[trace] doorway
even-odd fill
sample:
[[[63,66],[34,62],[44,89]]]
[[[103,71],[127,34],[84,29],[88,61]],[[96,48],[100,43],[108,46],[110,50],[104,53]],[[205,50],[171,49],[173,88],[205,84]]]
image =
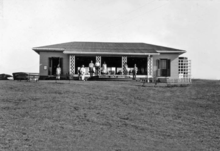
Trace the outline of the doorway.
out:
[[[92,60],[95,65],[96,57],[90,56],[76,56],[76,57],[75,60],[76,58],[75,67],[75,73],[78,73],[78,69],[80,66],[81,68],[83,64],[85,66],[83,67],[88,67],[89,66],[89,62],[90,64]]]
[[[110,70],[114,72],[115,74],[119,74],[119,73],[122,69],[122,62],[121,57],[109,57],[105,56],[107,57],[102,57],[101,61],[101,65],[105,64],[104,63],[106,64],[108,69],[111,68]]]
[[[127,63],[129,68],[133,68],[135,63],[136,65],[138,69],[138,70],[137,74],[140,75],[147,75],[147,58],[139,57],[128,57],[127,59]]]
[[[51,57],[50,56],[49,61],[48,75],[56,75],[56,69],[58,65],[60,65],[61,71],[61,76],[63,73],[63,58],[57,57]]]

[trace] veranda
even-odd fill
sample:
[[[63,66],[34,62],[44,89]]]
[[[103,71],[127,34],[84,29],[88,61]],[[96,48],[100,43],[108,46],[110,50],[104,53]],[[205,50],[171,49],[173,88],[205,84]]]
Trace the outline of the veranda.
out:
[[[152,55],[148,55],[144,56],[145,55],[139,56],[113,56],[109,55],[99,56],[91,56],[87,55],[85,56],[81,56],[69,55],[69,72],[72,77],[77,77],[78,75],[78,69],[83,65],[85,66],[86,72],[85,76],[88,77],[90,76],[89,69],[89,64],[92,60],[93,63],[98,62],[99,62],[101,66],[101,70],[99,70],[98,75],[94,75],[94,76],[103,77],[110,77],[108,78],[117,77],[124,78],[128,77],[132,77],[132,71],[134,67],[135,63],[138,68],[137,77],[142,78],[152,78],[153,74],[153,59]],[[107,74],[102,74],[101,72],[103,63],[107,63]],[[128,66],[128,71],[130,72],[126,72],[125,64],[129,65]]]

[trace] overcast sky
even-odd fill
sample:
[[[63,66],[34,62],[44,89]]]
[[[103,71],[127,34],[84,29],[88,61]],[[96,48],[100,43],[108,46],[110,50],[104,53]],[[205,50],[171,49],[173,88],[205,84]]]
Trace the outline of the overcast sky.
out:
[[[220,79],[220,51],[217,46],[220,42],[220,0],[0,0],[0,73],[6,73],[10,74],[14,72],[39,72],[39,55],[32,50],[33,47],[75,41],[90,41],[113,42],[141,42],[182,49],[188,51],[183,55],[192,60],[192,78]]]

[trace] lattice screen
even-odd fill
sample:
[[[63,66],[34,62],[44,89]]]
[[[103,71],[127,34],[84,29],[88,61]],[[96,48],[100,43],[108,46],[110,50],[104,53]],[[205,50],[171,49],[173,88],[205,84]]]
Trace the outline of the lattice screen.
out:
[[[69,55],[69,71],[70,75],[74,75],[75,73],[75,56],[73,55]]]
[[[96,62],[99,62],[101,66],[101,56],[96,56]],[[101,75],[101,70],[99,70],[98,75]]]
[[[191,60],[188,60],[185,56],[184,58],[182,57],[180,58],[179,59],[179,74],[181,77],[182,78],[191,78]]]
[[[151,56],[149,56],[147,62],[148,74],[149,76],[153,76],[153,57]]]
[[[122,56],[122,65],[123,71],[122,71],[124,76],[125,72],[126,74],[126,70],[125,65],[127,62],[127,57],[126,56]]]

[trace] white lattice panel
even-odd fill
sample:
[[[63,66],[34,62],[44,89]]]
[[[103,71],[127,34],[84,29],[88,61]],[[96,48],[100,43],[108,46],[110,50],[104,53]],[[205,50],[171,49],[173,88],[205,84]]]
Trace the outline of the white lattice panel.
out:
[[[148,71],[146,72],[148,72],[148,76],[152,76],[153,74],[153,57],[149,56],[147,60],[147,67]]]
[[[188,78],[191,78],[191,60],[188,60]]]
[[[96,62],[99,62],[101,66],[101,56],[96,56]],[[99,70],[98,75],[101,75],[101,70]]]
[[[150,75],[153,76],[153,57],[151,55],[150,60],[150,73],[151,71]]]
[[[122,56],[122,65],[123,71],[122,69],[123,76],[126,72],[125,64],[127,64],[127,57],[126,56]]]
[[[182,75],[182,78],[191,78],[191,60],[186,59],[188,58],[182,58],[184,59],[179,59],[179,75]]]
[[[69,71],[70,75],[74,75],[75,73],[75,56],[71,55],[69,57]]]

